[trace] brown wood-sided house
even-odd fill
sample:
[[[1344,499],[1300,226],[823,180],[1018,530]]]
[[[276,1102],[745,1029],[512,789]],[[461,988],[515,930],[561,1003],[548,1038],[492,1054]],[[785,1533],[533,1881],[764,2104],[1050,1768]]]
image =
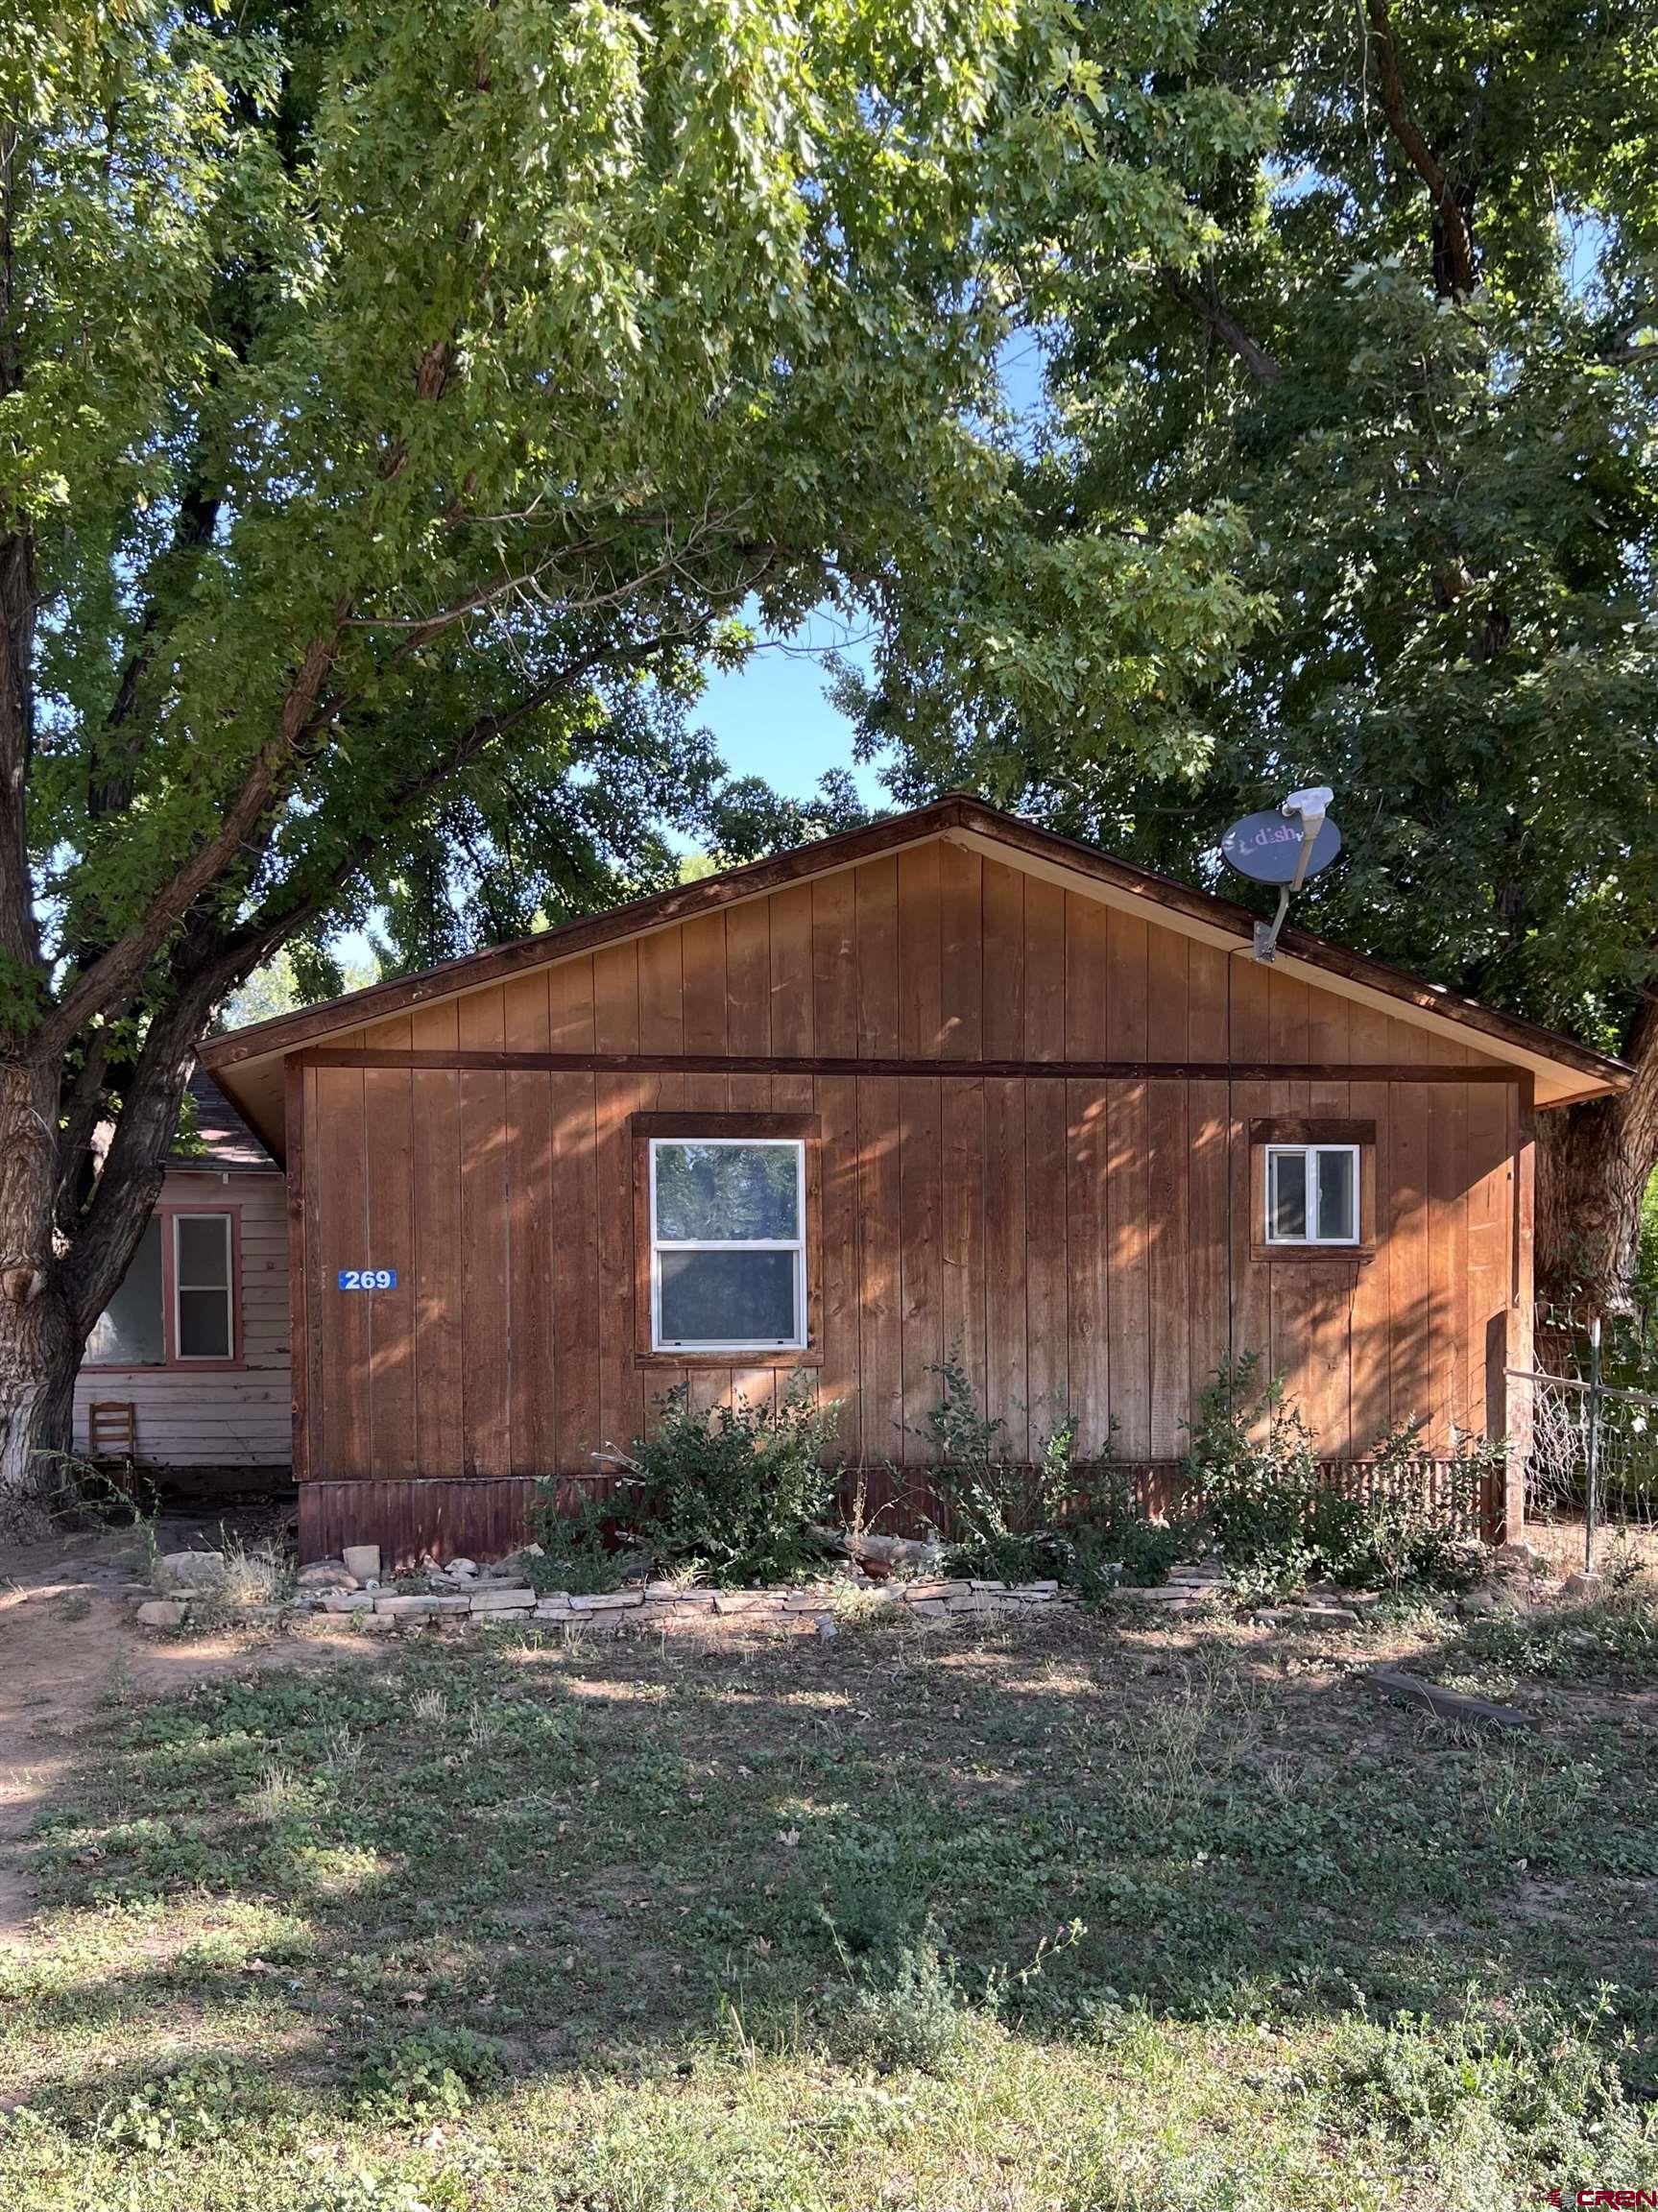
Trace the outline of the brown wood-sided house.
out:
[[[88,1342],[75,1388],[75,1449],[113,1448],[124,1454],[127,1435],[138,1463],[177,1469],[287,1469],[292,1438],[286,1209],[281,1169],[207,1075],[198,1070],[189,1087],[192,1129],[171,1154],[157,1203],[127,1275]]]
[[[534,1479],[590,1473],[590,1454],[637,1435],[664,1389],[685,1380],[695,1403],[770,1399],[801,1372],[837,1405],[849,1461],[921,1463],[942,1359],[954,1349],[986,1408],[1031,1450],[1063,1404],[1080,1422],[1080,1449],[1153,1469],[1178,1461],[1195,1395],[1217,1363],[1253,1348],[1285,1374],[1330,1458],[1361,1457],[1389,1426],[1421,1415],[1430,1450],[1462,1431],[1511,1431],[1522,1405],[1506,1375],[1530,1364],[1533,1111],[1619,1087],[1627,1071],[1579,1045],[1290,929],[1272,967],[1253,960],[1246,911],[955,796],[910,813],[212,1042],[203,1060],[288,1172],[294,1346],[294,1455],[305,1557],[373,1539],[395,1553],[500,1551],[519,1538]]]

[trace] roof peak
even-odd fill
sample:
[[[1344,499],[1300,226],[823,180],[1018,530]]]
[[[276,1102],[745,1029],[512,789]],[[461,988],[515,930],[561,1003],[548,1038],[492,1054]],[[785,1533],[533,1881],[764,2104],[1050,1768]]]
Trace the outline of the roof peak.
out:
[[[1081,890],[1236,951],[1249,948],[1256,916],[1241,904],[1110,854],[962,792],[950,792],[924,805],[619,906],[442,964],[418,975],[379,984],[213,1040],[202,1047],[202,1063],[217,1076],[246,1062],[292,1052],[327,1035],[487,986],[512,974],[678,924],[689,918],[953,832],[1034,872],[1057,872]],[[1291,926],[1280,938],[1281,965],[1312,970],[1326,985],[1478,1033],[1485,1050],[1583,1075],[1596,1090],[1620,1087],[1629,1073],[1622,1064],[1557,1033]]]

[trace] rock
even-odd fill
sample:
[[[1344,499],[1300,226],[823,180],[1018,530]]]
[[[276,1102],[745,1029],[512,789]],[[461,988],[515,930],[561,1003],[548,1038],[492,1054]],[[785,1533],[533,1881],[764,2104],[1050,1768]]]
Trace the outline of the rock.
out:
[[[568,1597],[568,1603],[573,1611],[585,1613],[611,1611],[638,1606],[642,1603],[643,1593],[638,1591],[625,1592],[620,1591],[613,1593],[575,1594]]]
[[[468,1600],[470,1610],[474,1613],[521,1609],[533,1609],[538,1599],[538,1593],[531,1587],[490,1584],[473,1588]]]
[[[1358,1626],[1359,1614],[1351,1607],[1320,1603],[1258,1608],[1253,1618],[1273,1627],[1307,1627]]]
[[[474,1578],[478,1576],[480,1570],[477,1562],[468,1557],[458,1557],[448,1562],[445,1571],[449,1577],[458,1580]]]
[[[296,1588],[301,1591],[327,1592],[352,1592],[358,1588],[357,1578],[349,1573],[341,1561],[324,1559],[300,1568],[296,1577]]]
[[[358,1545],[344,1548],[342,1556],[345,1569],[359,1584],[379,1581],[381,1572],[381,1552],[379,1545]]]
[[[373,1609],[376,1614],[400,1619],[436,1616],[442,1607],[452,1601],[434,1596],[409,1595],[378,1596],[374,1600]]]
[[[154,1574],[156,1586],[161,1589],[188,1592],[210,1590],[224,1579],[227,1570],[222,1552],[214,1551],[183,1551],[159,1555],[156,1562]]]
[[[1502,1582],[1488,1582],[1478,1585],[1462,1594],[1457,1604],[1457,1610],[1463,1618],[1478,1618],[1528,1610],[1526,1591]]]
[[[187,1607],[183,1602],[153,1599],[138,1605],[135,1618],[140,1625],[153,1628],[178,1628],[183,1625],[187,1617]]]
[[[942,1561],[945,1548],[935,1540],[912,1539],[866,1533],[849,1533],[830,1539],[845,1554],[858,1560],[918,1570],[936,1568]]]
[[[1523,1542],[1502,1545],[1494,1554],[1494,1562],[1501,1567],[1511,1563],[1523,1569],[1528,1575],[1545,1572],[1548,1564],[1543,1555],[1533,1547]]]
[[[372,1592],[364,1590],[348,1592],[328,1592],[322,1597],[320,1609],[325,1613],[337,1615],[373,1612],[375,1598]]]
[[[1598,1577],[1583,1572],[1574,1572],[1567,1576],[1561,1586],[1561,1596],[1571,1599],[1592,1598],[1601,1594],[1601,1587]]]

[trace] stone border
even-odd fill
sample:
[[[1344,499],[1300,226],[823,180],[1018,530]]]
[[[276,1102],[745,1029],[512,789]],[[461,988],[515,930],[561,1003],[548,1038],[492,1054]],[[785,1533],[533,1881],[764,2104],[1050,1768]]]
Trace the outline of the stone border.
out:
[[[314,1618],[344,1620],[373,1633],[444,1624],[509,1623],[587,1634],[744,1630],[781,1633],[835,1632],[848,1612],[864,1621],[1004,1620],[1076,1601],[1053,1580],[1012,1586],[994,1580],[896,1579],[881,1583],[816,1585],[747,1590],[650,1585],[605,1594],[544,1593],[526,1587],[488,1581],[468,1592],[403,1593],[378,1587],[301,1593],[282,1603],[228,1607],[206,1588],[143,1601],[135,1609],[140,1627],[174,1631],[195,1623],[264,1625]]]

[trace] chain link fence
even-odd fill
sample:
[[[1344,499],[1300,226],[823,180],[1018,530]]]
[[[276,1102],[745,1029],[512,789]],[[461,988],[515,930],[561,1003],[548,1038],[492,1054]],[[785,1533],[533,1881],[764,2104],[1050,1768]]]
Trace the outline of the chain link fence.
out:
[[[1658,1532],[1658,1315],[1638,1313],[1603,1322],[1567,1306],[1540,1305],[1536,1312],[1535,1369],[1516,1376],[1530,1391],[1530,1447],[1525,1479],[1527,1520],[1582,1522],[1585,1567],[1592,1572],[1609,1535]]]

